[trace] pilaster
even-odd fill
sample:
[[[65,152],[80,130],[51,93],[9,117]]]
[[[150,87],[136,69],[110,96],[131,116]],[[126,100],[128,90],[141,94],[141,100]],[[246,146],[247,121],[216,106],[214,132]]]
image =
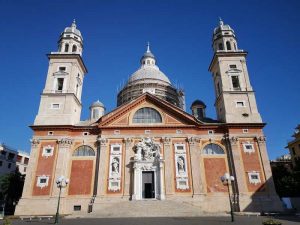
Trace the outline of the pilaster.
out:
[[[101,136],[98,140],[100,144],[100,160],[99,167],[98,171],[99,171],[98,183],[97,196],[102,197],[105,195],[106,191],[107,179],[106,174],[107,161],[108,155],[108,140],[105,138],[101,138]]]
[[[67,177],[71,174],[68,173],[68,167],[70,160],[70,147],[72,146],[73,142],[73,140],[69,138],[63,138],[59,140],[58,141],[58,151],[57,155],[56,166],[53,180],[52,191],[52,197],[57,197],[59,193],[59,188],[57,188],[55,181],[61,176],[63,176],[69,179],[71,177]],[[61,193],[61,197],[65,197],[66,195],[66,193],[63,188]]]
[[[27,168],[25,181],[22,196],[22,198],[27,198],[31,196],[32,191],[35,180],[35,169],[39,155],[39,151],[40,141],[37,139],[32,139],[30,140],[31,144],[31,150],[29,164]]]
[[[198,147],[199,141],[200,143],[200,138],[194,137],[190,137],[187,139],[189,146],[190,159],[191,167],[192,183],[193,193],[193,197],[196,197],[204,193],[203,187],[203,183],[201,175],[201,168],[200,151]]]
[[[272,173],[269,160],[267,153],[266,144],[266,140],[265,136],[259,136],[255,138],[256,143],[257,141],[259,153],[261,161],[261,163],[264,175],[266,181],[267,187],[269,193],[272,194],[276,195],[275,187],[272,175]]]
[[[164,175],[165,179],[165,192],[166,196],[175,194],[174,185],[175,179],[174,175],[173,159],[172,149],[171,142],[171,138],[167,137],[162,138],[162,139],[164,151],[165,167],[165,171]]]
[[[125,159],[124,168],[125,166],[124,173],[124,182],[123,189],[124,187],[123,197],[126,198],[130,198],[130,194],[132,194],[131,185],[131,176],[133,175],[132,172],[132,164],[130,160],[133,150],[133,139],[131,138],[126,138],[125,140],[124,138],[125,146]]]

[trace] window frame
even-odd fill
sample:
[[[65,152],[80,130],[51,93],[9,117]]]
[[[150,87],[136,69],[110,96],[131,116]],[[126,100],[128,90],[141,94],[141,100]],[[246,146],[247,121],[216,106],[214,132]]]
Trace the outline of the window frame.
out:
[[[250,154],[255,152],[254,144],[249,142],[245,142],[244,144],[243,142],[243,150],[245,153],[249,153]],[[251,146],[251,149],[247,149],[246,145],[247,146]]]
[[[206,144],[202,149],[201,153],[206,156],[224,156],[226,155],[226,151],[218,144],[214,143],[208,143],[210,144]],[[211,153],[208,153],[206,150],[206,148],[210,145],[214,145],[219,147],[219,149],[221,149],[223,153],[215,153],[213,150],[215,149],[211,148]]]
[[[250,184],[252,184],[256,185],[261,183],[260,173],[257,171],[251,171],[247,172],[248,174],[248,179]],[[256,175],[257,176],[257,180],[256,178],[252,178],[253,175]]]
[[[77,147],[72,153],[72,157],[94,157],[96,156],[96,152],[91,146],[87,145],[81,145]],[[78,152],[81,151],[82,153],[83,154],[76,153]],[[88,155],[85,153],[89,152],[89,154]],[[91,156],[90,153],[93,152],[93,153]]]
[[[42,157],[46,157],[47,158],[53,156],[54,152],[54,146],[50,145],[46,145],[48,146],[43,146],[42,155]],[[50,152],[47,152],[47,150],[50,150]]]
[[[41,188],[41,189],[48,186],[49,184],[49,176],[45,175],[42,175],[37,177],[37,181],[36,186]],[[45,182],[45,183],[40,181],[43,179],[47,180]]]
[[[147,107],[143,107],[136,110],[133,115],[131,120],[132,124],[144,125],[147,124],[162,124],[163,122],[163,117],[161,113],[155,108],[146,106]],[[143,109],[144,111],[144,112],[142,111]]]

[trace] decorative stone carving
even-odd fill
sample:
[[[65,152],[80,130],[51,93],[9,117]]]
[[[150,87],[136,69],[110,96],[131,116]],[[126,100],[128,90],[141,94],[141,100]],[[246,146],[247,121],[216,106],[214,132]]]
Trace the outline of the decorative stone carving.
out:
[[[133,143],[133,139],[131,138],[125,138],[124,141],[126,145],[131,145]]]
[[[110,161],[109,174],[108,189],[111,191],[115,192],[120,190],[121,188],[121,181],[120,183],[121,177],[121,170],[120,170],[122,162],[122,145],[120,144],[112,144],[110,147]]]
[[[167,145],[170,145],[171,143],[171,138],[169,137],[163,137],[162,140],[163,143]]]
[[[200,138],[196,137],[190,137],[186,140],[188,141],[190,145],[193,145],[200,142]]]
[[[68,138],[63,138],[59,140],[58,143],[60,146],[61,147],[68,147],[73,144],[73,140]]]
[[[160,149],[159,144],[154,143],[152,139],[150,138],[143,138],[141,141],[134,146],[135,155],[135,159],[138,160],[143,160],[150,161],[155,159],[156,158],[160,159]]]
[[[106,145],[108,142],[109,141],[105,138],[98,137],[100,138],[97,139],[100,144],[102,145]]]
[[[36,148],[40,143],[40,140],[38,139],[30,139],[31,144],[32,148]]]
[[[176,188],[180,190],[184,190],[189,189],[188,180],[187,166],[187,162],[186,149],[185,144],[181,143],[178,143],[174,144],[175,159],[176,171]],[[195,143],[195,141],[192,142]]]
[[[230,143],[233,144],[237,144],[238,140],[238,138],[234,136],[233,136],[229,138]]]
[[[264,136],[258,136],[260,137],[255,137],[255,140],[258,142],[262,143],[266,141],[266,137]]]

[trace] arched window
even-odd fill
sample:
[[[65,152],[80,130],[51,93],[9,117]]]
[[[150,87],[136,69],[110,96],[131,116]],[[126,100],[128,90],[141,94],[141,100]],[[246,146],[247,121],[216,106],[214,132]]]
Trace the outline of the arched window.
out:
[[[162,122],[162,118],[158,111],[152,108],[147,107],[139,109],[134,115],[133,118],[133,123],[160,123]]]
[[[90,147],[86,145],[83,145],[79,147],[73,152],[73,156],[95,156],[95,154],[94,150]]]
[[[73,45],[72,50],[72,52],[76,52],[77,50],[77,46],[75,45]]]
[[[68,52],[69,50],[69,44],[65,44],[65,52]]]
[[[231,46],[229,41],[227,41],[226,44],[227,50],[231,50]]]
[[[219,50],[223,50],[223,46],[222,43],[219,43]]]
[[[225,154],[224,150],[218,145],[216,144],[211,143],[211,144],[206,145],[203,150],[203,154],[210,155],[216,155]]]

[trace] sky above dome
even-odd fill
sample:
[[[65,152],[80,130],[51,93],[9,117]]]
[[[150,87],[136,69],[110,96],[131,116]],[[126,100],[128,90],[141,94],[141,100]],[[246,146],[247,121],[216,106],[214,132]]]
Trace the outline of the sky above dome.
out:
[[[47,1],[12,1],[4,0],[0,2],[1,52],[1,80],[0,141],[16,148],[29,151],[32,132],[28,126],[32,124],[38,111],[41,93],[44,88],[48,66],[46,54],[57,50],[57,41],[62,31],[76,19],[77,27],[81,32],[84,40],[83,58],[89,71],[84,81],[82,100],[83,104],[82,120],[89,118],[89,105],[99,99],[109,112],[116,107],[117,89],[127,81],[130,75],[140,67],[140,59],[146,49],[147,41],[151,43],[151,50],[155,56],[159,67],[168,77],[174,85],[185,89],[187,110],[195,99],[201,99],[207,106],[207,116],[216,118],[214,104],[215,100],[212,77],[208,71],[208,67],[213,55],[211,44],[213,30],[218,24],[218,17],[222,17],[225,24],[229,24],[235,31],[239,48],[249,51],[247,62],[251,83],[255,91],[259,111],[267,125],[264,130],[267,137],[268,151],[271,159],[288,152],[285,147],[299,121],[300,115],[300,80],[298,64],[299,41],[300,1],[262,1],[258,0],[246,1],[211,1],[169,0],[136,1],[132,0],[88,1],[61,1],[57,0]]]

